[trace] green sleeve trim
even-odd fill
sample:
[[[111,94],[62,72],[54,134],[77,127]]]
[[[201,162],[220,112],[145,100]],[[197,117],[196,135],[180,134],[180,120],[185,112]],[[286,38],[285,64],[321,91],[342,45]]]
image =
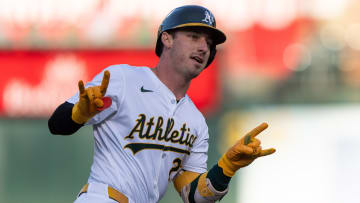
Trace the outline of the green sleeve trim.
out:
[[[199,175],[191,184],[189,195],[189,203],[196,203],[194,199],[195,194],[197,187],[199,179],[201,175]]]
[[[213,187],[218,191],[222,191],[226,190],[231,179],[232,178],[227,176],[223,173],[223,169],[216,164],[208,171],[207,177],[210,181]]]

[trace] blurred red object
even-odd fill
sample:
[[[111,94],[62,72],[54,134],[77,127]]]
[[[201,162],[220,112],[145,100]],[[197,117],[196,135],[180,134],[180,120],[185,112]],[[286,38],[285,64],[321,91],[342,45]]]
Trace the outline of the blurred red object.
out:
[[[103,69],[110,65],[119,64],[124,64],[153,67],[157,64],[158,59],[153,50],[55,50],[48,51],[31,50],[19,50],[15,51],[0,51],[0,61],[2,73],[0,76],[0,115],[14,117],[41,117],[48,116],[54,109],[77,91],[77,84],[78,80],[90,81],[93,77]],[[218,79],[216,60],[208,69],[192,82],[188,93],[200,110],[206,113],[216,109],[220,89]]]
[[[242,31],[234,31],[231,36],[232,36],[226,44],[226,60],[228,70],[233,77],[241,76],[247,73],[261,74],[269,76],[275,79],[282,79],[287,77],[295,67],[286,67],[284,63],[284,53],[286,49],[292,45],[297,44],[307,43],[306,41],[312,33],[313,26],[313,20],[305,18],[298,18],[287,26],[279,29],[270,29],[255,23],[252,27]],[[295,66],[300,62],[301,55],[300,51],[293,56],[295,62]]]

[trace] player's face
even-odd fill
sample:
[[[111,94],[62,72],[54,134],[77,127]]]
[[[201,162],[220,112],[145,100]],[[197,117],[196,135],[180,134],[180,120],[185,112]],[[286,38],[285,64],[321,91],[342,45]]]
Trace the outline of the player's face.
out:
[[[184,74],[185,77],[191,79],[199,75],[206,65],[209,58],[210,52],[210,48],[213,43],[209,34],[202,29],[196,29],[192,28],[190,29],[180,30],[175,33],[173,40],[173,44],[170,51],[170,54],[174,62],[174,66],[178,72]]]

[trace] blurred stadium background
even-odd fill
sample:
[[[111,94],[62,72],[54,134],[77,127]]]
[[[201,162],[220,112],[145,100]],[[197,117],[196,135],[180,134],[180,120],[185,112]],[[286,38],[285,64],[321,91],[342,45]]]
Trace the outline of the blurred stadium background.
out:
[[[230,193],[223,199],[223,203],[276,203],[299,202],[320,203],[359,202],[360,172],[360,124],[360,1],[356,0],[199,0],[195,1],[97,0],[72,1],[68,0],[0,0],[0,203],[71,202],[87,179],[92,157],[92,144],[91,127],[85,127],[71,137],[52,136],[47,129],[47,120],[53,109],[77,91],[77,80],[82,79],[89,81],[99,71],[109,65],[122,63],[153,66],[159,61],[154,52],[157,29],[162,19],[175,7],[187,4],[198,4],[208,7],[215,14],[218,27],[227,34],[227,42],[220,46],[216,62],[192,83],[189,94],[207,118],[210,132],[210,145],[208,167],[212,166],[226,149],[238,138],[261,122],[267,121],[270,126],[260,137],[265,147],[275,147],[278,151],[273,155],[259,160],[240,172],[232,179]],[[171,186],[161,203],[182,202]]]

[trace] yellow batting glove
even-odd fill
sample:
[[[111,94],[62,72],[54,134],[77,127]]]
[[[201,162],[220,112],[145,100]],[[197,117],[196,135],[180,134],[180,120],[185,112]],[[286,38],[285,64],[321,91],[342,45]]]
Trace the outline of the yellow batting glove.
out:
[[[105,70],[104,75],[102,81],[101,86],[97,86],[91,87],[85,89],[84,84],[82,80],[79,81],[78,85],[80,93],[79,97],[79,101],[75,104],[72,110],[72,120],[77,123],[79,124],[83,124],[85,123],[91,118],[104,109],[104,101],[108,101],[108,99],[104,100],[104,96],[106,93],[109,82],[110,76],[110,72]],[[111,104],[111,99],[110,102]]]
[[[273,148],[262,150],[260,144],[261,144],[260,140],[256,139],[255,137],[269,126],[266,122],[261,124],[248,133],[243,137],[222,156],[218,162],[218,165],[222,168],[225,175],[229,177],[232,177],[238,169],[246,166],[252,163],[256,158],[273,154],[276,150]]]

